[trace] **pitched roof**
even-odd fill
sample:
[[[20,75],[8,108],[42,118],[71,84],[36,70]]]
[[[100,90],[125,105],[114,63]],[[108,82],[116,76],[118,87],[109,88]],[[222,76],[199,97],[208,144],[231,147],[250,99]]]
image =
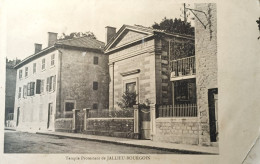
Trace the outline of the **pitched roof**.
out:
[[[147,27],[140,25],[133,25],[135,26],[130,25],[126,25],[124,24],[113,37],[105,47],[105,51],[107,51],[112,45],[123,32],[123,31],[127,29],[141,32],[146,33],[150,36],[155,34],[154,33],[156,32],[171,36],[180,37],[185,38],[194,39],[194,36],[182,34],[174,33],[169,33],[164,30],[155,29],[151,27]]]
[[[64,40],[59,40],[54,44],[60,45],[64,45],[76,47],[80,47],[92,49],[96,49],[99,50],[104,48],[105,44],[105,43],[102,42],[92,38],[86,36],[84,37],[76,38]]]
[[[103,52],[105,44],[105,43],[89,37],[88,36],[84,36],[84,37],[70,39],[64,40],[59,40],[52,46],[44,48],[44,49],[37,53],[31,55],[26,58],[16,65],[15,64],[14,68],[17,68],[23,65],[33,59],[37,58],[42,55],[51,51],[55,50],[55,48],[59,47],[76,48],[91,50],[96,50],[102,52]]]

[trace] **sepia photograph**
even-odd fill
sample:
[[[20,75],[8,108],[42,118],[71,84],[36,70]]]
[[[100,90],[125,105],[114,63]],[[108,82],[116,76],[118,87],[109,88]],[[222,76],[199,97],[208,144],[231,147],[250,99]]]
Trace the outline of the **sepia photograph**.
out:
[[[190,155],[201,158],[207,157],[218,158],[221,154],[218,147],[221,143],[220,134],[225,135],[221,129],[226,126],[220,122],[219,111],[228,110],[219,106],[218,97],[219,87],[225,89],[225,85],[219,85],[219,45],[223,45],[219,40],[219,6],[213,1],[198,3],[171,1],[127,1],[111,0],[107,1],[85,0],[64,1],[56,0],[52,1],[13,0],[3,1],[4,7],[2,12],[5,16],[5,53],[4,57],[5,75],[4,85],[5,101],[5,107],[2,111],[3,119],[3,155],[45,154],[49,155],[56,154],[62,155],[65,162],[109,161],[126,162],[136,161],[143,162],[152,162],[153,155],[161,155],[157,158],[162,158],[166,155]],[[260,18],[256,17],[255,28],[259,27]],[[260,40],[258,35],[255,40]]]

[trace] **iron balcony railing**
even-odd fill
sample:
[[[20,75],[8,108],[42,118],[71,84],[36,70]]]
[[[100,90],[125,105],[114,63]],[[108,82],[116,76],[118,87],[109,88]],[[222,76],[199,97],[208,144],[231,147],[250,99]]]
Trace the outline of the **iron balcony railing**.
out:
[[[178,104],[174,105],[174,108],[173,105],[157,105],[157,117],[197,117],[197,105],[195,104]]]
[[[192,57],[188,57],[175,60],[170,61],[171,71],[171,76],[172,78],[177,77],[184,76],[195,75],[196,73],[195,56],[190,56]]]

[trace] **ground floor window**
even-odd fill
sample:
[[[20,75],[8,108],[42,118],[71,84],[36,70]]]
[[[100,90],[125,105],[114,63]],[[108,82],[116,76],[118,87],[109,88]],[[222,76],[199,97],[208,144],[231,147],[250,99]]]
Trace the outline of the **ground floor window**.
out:
[[[65,104],[65,110],[66,112],[70,112],[74,109],[76,108],[75,103],[75,101],[66,101]]]
[[[126,83],[126,92],[127,92],[134,93],[132,92],[136,93],[136,82],[132,82],[130,83]]]
[[[174,84],[174,100],[175,100],[174,104],[194,103],[196,103],[196,80],[194,79],[187,79],[189,80],[185,80],[175,81]]]

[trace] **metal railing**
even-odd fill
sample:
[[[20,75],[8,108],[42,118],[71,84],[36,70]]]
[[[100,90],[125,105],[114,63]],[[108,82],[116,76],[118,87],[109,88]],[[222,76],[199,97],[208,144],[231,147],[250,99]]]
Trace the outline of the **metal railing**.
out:
[[[171,77],[177,77],[182,76],[195,75],[196,73],[195,56],[190,56],[192,57],[188,57],[175,60],[170,61],[171,71]]]
[[[174,108],[173,105],[157,105],[157,117],[197,117],[197,105],[195,104],[178,104],[174,105]]]

